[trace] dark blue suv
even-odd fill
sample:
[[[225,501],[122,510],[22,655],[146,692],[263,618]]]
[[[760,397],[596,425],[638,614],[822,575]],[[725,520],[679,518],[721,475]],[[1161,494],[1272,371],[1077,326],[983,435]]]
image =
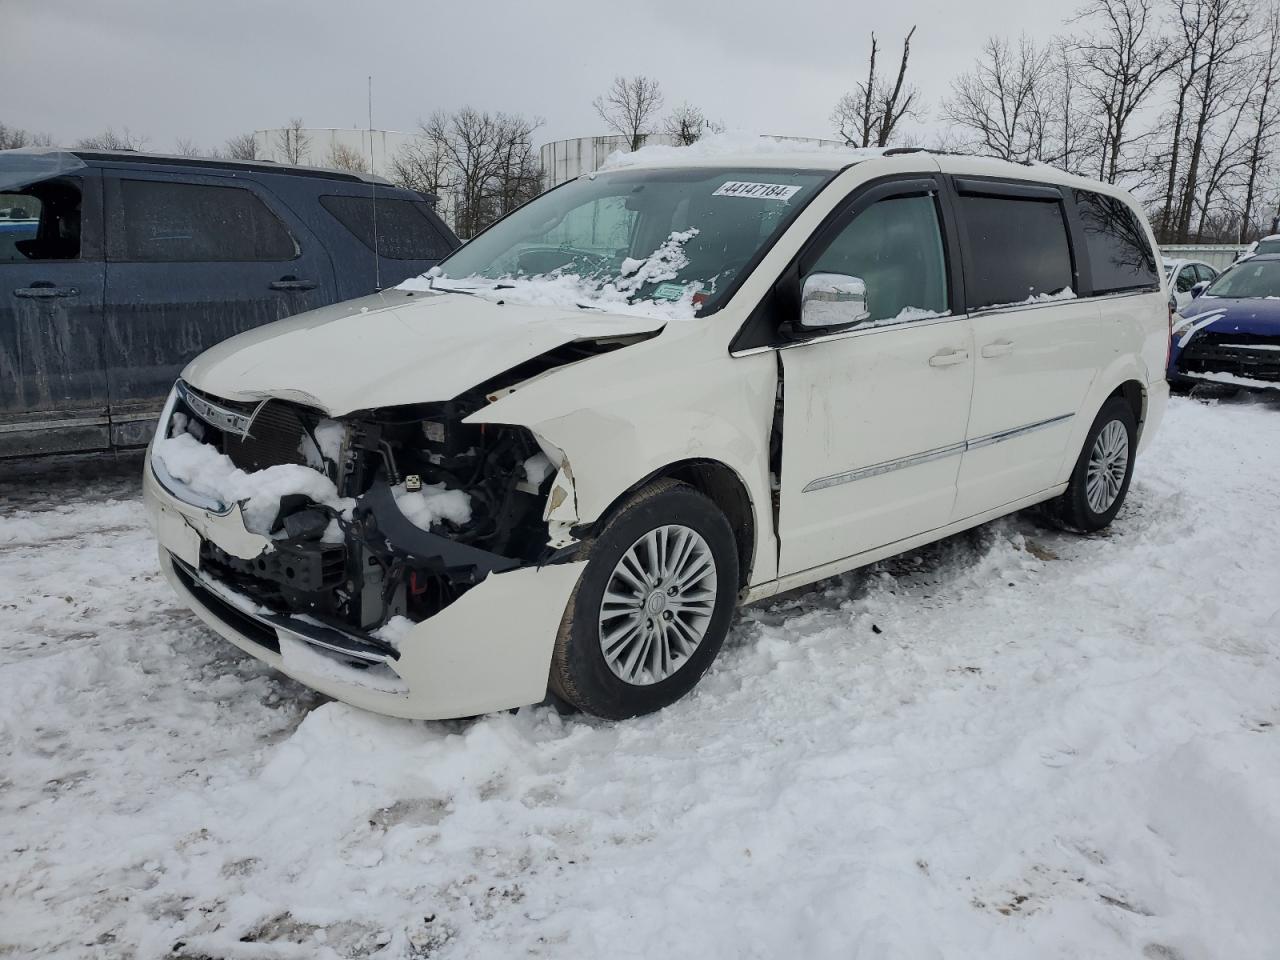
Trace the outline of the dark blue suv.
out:
[[[194,159],[127,152],[0,150],[0,457],[128,447],[147,443],[166,394],[186,363],[206,348],[243,330],[335,302],[366,295],[430,268],[460,244],[425,196],[359,173],[252,162]]]

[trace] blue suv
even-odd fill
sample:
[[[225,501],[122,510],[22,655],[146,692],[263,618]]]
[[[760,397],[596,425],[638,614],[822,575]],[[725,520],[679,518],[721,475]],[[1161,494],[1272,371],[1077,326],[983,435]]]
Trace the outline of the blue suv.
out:
[[[188,361],[212,345],[246,329],[332,303],[369,294],[427,270],[460,244],[435,211],[432,199],[365,174],[258,162],[194,159],[127,152],[0,150],[0,457],[145,446],[169,388]]]

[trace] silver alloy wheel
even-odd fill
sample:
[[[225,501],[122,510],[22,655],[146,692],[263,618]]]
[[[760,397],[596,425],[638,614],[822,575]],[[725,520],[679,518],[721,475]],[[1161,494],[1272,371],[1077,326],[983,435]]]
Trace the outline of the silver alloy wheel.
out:
[[[1128,433],[1123,423],[1118,420],[1112,420],[1100,431],[1091,451],[1088,463],[1086,481],[1086,493],[1089,506],[1095,514],[1102,514],[1111,508],[1118,496],[1126,475],[1129,458],[1129,442]]]
[[[650,685],[666,679],[678,671],[692,656],[704,638],[714,612],[717,595],[717,573],[714,555],[702,535],[683,525],[666,525],[647,532],[624,553],[607,583],[600,607],[599,640],[607,665],[618,678],[632,685]]]

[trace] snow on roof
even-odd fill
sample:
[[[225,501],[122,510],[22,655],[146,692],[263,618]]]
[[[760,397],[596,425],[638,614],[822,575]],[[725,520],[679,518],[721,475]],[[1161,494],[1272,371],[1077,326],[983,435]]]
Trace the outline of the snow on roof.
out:
[[[610,155],[600,169],[604,171],[642,167],[689,166],[750,166],[837,170],[859,161],[884,155],[885,150],[880,148],[857,148],[827,142],[777,138],[735,133],[708,136],[689,146],[650,145],[633,152],[618,151]]]

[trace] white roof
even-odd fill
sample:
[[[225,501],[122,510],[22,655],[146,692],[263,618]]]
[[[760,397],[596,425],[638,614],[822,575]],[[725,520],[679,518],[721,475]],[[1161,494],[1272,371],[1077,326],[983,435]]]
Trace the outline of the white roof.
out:
[[[1042,163],[1023,164],[984,156],[937,153],[923,149],[886,148],[859,148],[812,141],[803,141],[735,134],[721,134],[707,137],[689,146],[650,145],[631,153],[618,152],[611,155],[598,172],[633,169],[702,167],[772,168],[837,171],[853,164],[877,158],[903,160],[903,170],[938,169],[960,175],[1001,177],[1078,187],[1121,197],[1129,197],[1125,191],[1115,186],[1072,175]]]

